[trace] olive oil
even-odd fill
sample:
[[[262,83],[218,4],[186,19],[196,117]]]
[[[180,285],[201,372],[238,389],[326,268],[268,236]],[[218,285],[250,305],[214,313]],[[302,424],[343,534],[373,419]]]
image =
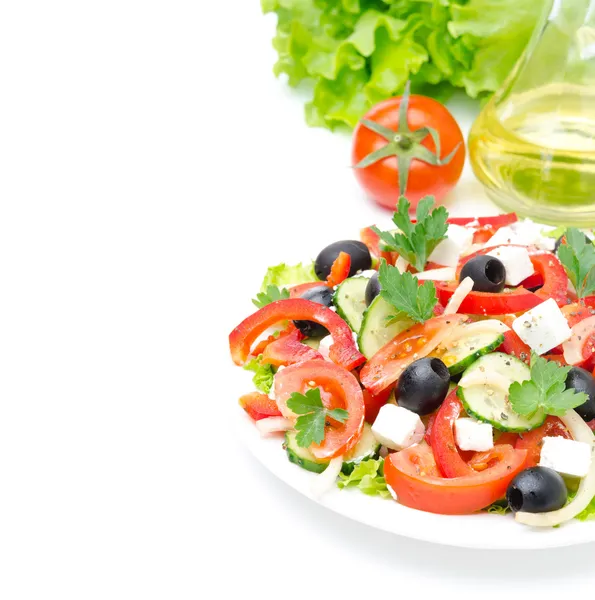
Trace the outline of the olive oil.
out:
[[[472,128],[469,138],[469,151],[473,170],[494,202],[507,211],[514,211],[544,222],[561,225],[595,226],[595,87],[565,83],[551,83],[531,90],[511,94],[503,101],[491,100],[485,107]]]

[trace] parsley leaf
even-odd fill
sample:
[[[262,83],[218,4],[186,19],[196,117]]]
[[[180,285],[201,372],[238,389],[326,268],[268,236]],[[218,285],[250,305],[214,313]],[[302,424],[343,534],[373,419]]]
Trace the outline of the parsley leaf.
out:
[[[445,239],[448,227],[447,223],[448,213],[444,207],[439,207],[430,212],[430,209],[434,203],[434,197],[428,196],[418,202],[416,214],[417,222],[413,224],[409,216],[410,202],[402,196],[398,203],[397,210],[393,216],[393,221],[400,231],[399,233],[383,232],[373,225],[371,229],[377,233],[390,251],[396,252],[416,268],[419,272],[423,271],[429,256],[440,242]]]
[[[558,250],[558,256],[568,275],[579,297],[583,297],[592,294],[595,290],[595,246],[586,239],[584,234],[579,230],[575,228],[567,228],[565,235],[566,243],[561,244]]]
[[[265,292],[258,292],[256,299],[251,300],[256,307],[261,308],[277,300],[286,299],[290,297],[289,291],[285,288],[280,289],[274,285],[268,285]]]
[[[348,418],[348,412],[343,409],[326,410],[322,403],[319,387],[306,391],[305,395],[297,392],[293,393],[287,401],[287,405],[290,410],[299,415],[294,428],[297,430],[296,441],[299,447],[308,447],[313,443],[319,444],[324,440],[325,432],[324,427],[328,417],[342,423]]]
[[[562,416],[569,410],[577,407],[587,401],[587,396],[582,392],[577,393],[572,389],[565,389],[565,381],[570,367],[564,367],[553,361],[549,361],[532,353],[531,362],[531,379],[520,383],[515,381],[509,388],[509,401],[513,409],[517,414],[530,417],[539,410],[543,410],[546,414],[558,416]]]
[[[252,380],[256,388],[260,391],[268,395],[273,385],[275,369],[271,364],[262,363],[262,354],[244,365],[244,369],[255,373]]]
[[[389,265],[383,260],[380,265],[379,272],[379,281],[381,288],[381,296],[398,310],[401,315],[405,314],[415,321],[422,323],[433,316],[433,310],[437,302],[436,291],[434,283],[426,280],[422,285],[418,285],[418,279],[409,272],[402,273],[395,267]]]
[[[347,475],[340,473],[337,484],[339,488],[356,487],[365,494],[374,496],[375,495],[385,498],[391,498],[383,473],[383,460],[368,459],[361,462],[355,466],[351,474]]]

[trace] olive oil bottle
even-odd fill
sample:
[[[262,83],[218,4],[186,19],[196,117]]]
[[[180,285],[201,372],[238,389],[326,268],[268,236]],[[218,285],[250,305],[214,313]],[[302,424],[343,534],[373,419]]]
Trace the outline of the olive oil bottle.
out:
[[[560,225],[595,226],[595,0],[556,0],[545,5],[547,9],[526,50],[503,87],[486,105],[473,126],[469,138],[469,151],[474,172],[492,199],[506,211],[514,211],[539,221]]]

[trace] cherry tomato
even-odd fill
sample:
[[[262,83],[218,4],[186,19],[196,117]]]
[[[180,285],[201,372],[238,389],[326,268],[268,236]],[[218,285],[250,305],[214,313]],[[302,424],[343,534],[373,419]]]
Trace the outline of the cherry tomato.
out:
[[[269,343],[263,351],[262,362],[278,366],[286,366],[308,360],[323,360],[323,356],[316,350],[300,342],[305,337],[297,328],[295,330]]]
[[[432,165],[417,158],[412,158],[408,171],[407,185],[404,193],[414,209],[419,200],[427,195],[434,195],[439,202],[453,188],[460,178],[465,159],[464,137],[455,119],[445,106],[433,99],[413,94],[408,100],[407,118],[410,134],[402,134],[400,143],[404,146],[414,143],[435,154],[436,148],[431,136],[426,134],[421,141],[412,138],[417,130],[426,127],[432,128],[438,133],[441,146],[441,159],[445,159],[458,145],[458,149],[448,164]],[[354,168],[355,176],[365,192],[379,204],[394,211],[401,192],[400,179],[403,175],[399,171],[397,159],[394,154],[363,168]],[[360,122],[354,131],[352,153],[352,164],[356,165],[372,153],[381,149],[387,145],[388,139],[373,131]],[[363,119],[377,123],[397,134],[399,127],[399,110],[404,97],[393,97],[379,103],[366,113]]]
[[[278,408],[277,403],[266,395],[259,392],[253,392],[240,397],[239,403],[253,420],[258,420],[275,416],[282,416],[282,415]]]
[[[343,423],[328,424],[325,428],[325,437],[322,443],[310,445],[310,450],[317,458],[328,459],[343,455],[355,446],[359,440],[363,429],[365,409],[363,394],[359,383],[354,375],[344,368],[327,361],[314,360],[293,365],[279,371],[275,377],[275,395],[278,407],[285,416],[293,415],[287,406],[287,401],[293,392],[304,393],[308,390],[318,387],[322,389],[321,398],[327,409],[342,408],[348,411],[347,420]]]

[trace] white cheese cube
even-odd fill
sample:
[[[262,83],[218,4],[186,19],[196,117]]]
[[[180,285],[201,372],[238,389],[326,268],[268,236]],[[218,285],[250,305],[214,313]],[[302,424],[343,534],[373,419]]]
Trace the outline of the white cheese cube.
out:
[[[458,263],[460,255],[471,247],[473,240],[474,229],[458,225],[452,224],[448,226],[447,234],[447,238],[440,242],[428,258],[429,261],[434,262],[442,266],[456,267]]]
[[[543,354],[566,341],[571,337],[571,330],[565,317],[554,300],[550,298],[522,315],[513,321],[512,328],[522,341],[528,345],[539,355]]]
[[[576,477],[584,477],[588,473],[591,463],[591,446],[587,443],[570,440],[560,437],[544,437],[541,451],[540,466],[548,467],[564,475]]]
[[[502,245],[513,244],[522,244],[518,236],[510,226],[504,226],[497,230],[495,234],[485,243],[484,247],[490,247]]]
[[[499,259],[503,264],[506,270],[505,285],[518,286],[521,282],[534,273],[534,268],[529,256],[528,250],[524,247],[510,246],[501,246],[487,253],[488,255]]]
[[[487,423],[482,423],[470,418],[462,418],[455,421],[455,433],[457,446],[462,450],[479,451],[486,451],[493,448],[493,426]]]
[[[381,408],[375,421],[372,427],[372,432],[377,441],[388,448],[395,450],[401,450],[419,442],[423,439],[425,431],[425,427],[419,415],[402,407],[397,406],[393,404],[386,404]]]
[[[555,239],[545,236],[544,233],[552,229],[546,226],[536,224],[529,219],[525,219],[511,225],[500,228],[485,245],[486,247],[511,244],[515,244],[527,246],[536,246],[541,249],[553,251],[555,244]]]
[[[318,351],[326,360],[330,360],[329,355],[329,349],[333,342],[331,335],[327,335],[320,340],[319,345]]]

